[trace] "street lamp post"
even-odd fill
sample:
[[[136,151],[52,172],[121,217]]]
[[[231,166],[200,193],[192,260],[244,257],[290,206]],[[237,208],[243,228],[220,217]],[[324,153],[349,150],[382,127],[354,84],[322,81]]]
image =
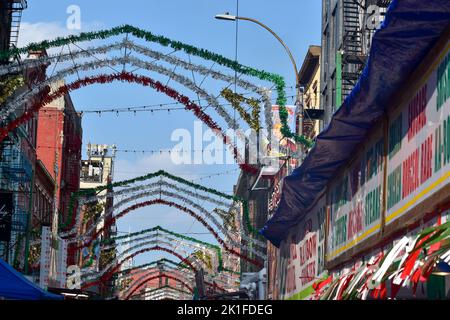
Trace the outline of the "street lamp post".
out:
[[[294,68],[295,73],[296,85],[296,100],[295,104],[298,109],[299,107],[299,134],[302,135],[303,133],[303,119],[304,107],[301,98],[300,81],[298,69],[294,58],[290,50],[284,42],[274,31],[264,24],[257,20],[251,18],[231,15],[227,13],[225,14],[219,14],[215,16],[216,19],[221,20],[233,21],[240,20],[244,20],[253,22],[259,25],[271,33],[282,45],[285,49],[291,61]],[[301,155],[303,154],[301,145],[299,149]]]

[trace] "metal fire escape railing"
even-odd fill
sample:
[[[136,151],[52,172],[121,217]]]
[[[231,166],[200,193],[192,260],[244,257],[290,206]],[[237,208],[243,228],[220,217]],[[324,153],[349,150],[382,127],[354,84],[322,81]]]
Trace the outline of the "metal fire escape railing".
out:
[[[22,17],[22,11],[27,8],[27,1],[25,0],[15,0],[10,2],[11,17],[10,44],[10,48],[16,47],[18,42],[19,35],[20,29],[20,25]]]
[[[360,5],[352,0],[343,0],[343,12],[344,28],[342,66],[342,99],[344,100],[346,96],[350,93],[359,77],[361,71],[366,61],[366,57],[363,53],[363,32],[360,26]]]
[[[11,144],[7,145],[3,145],[0,156],[0,190],[13,193],[13,208],[11,228],[11,239],[9,243],[0,242],[0,256],[5,259],[7,256],[10,263],[16,263],[15,258],[22,256],[21,252],[23,249],[24,240],[27,227],[28,214],[30,210],[30,204],[32,200],[31,190],[32,178],[32,166],[27,157],[17,145]]]
[[[373,18],[373,13],[366,11],[371,7],[376,6],[378,10],[381,19],[383,19],[387,8],[392,0],[343,0],[343,17],[344,21],[343,40],[342,71],[342,101],[349,95],[356,83],[365,65],[370,49],[371,42],[375,29],[366,28],[367,19]]]

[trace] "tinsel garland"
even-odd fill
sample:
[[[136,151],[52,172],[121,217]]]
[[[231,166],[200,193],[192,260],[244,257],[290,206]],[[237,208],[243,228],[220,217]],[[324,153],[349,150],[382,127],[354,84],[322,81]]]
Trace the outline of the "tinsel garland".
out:
[[[229,195],[212,188],[208,188],[202,185],[198,184],[192,182],[164,171],[159,171],[131,179],[112,183],[105,186],[101,186],[91,189],[81,190],[72,194],[69,203],[68,211],[69,213],[65,222],[60,225],[60,228],[66,228],[73,219],[74,206],[80,197],[96,196],[100,192],[109,189],[117,188],[159,177],[164,177],[185,185],[197,190],[205,192],[230,200],[242,203],[243,209],[244,219],[246,222],[247,228],[251,233],[255,233],[255,230],[251,226],[248,208],[248,202],[244,199],[234,195]]]
[[[1,105],[10,97],[14,94],[14,92],[24,84],[24,80],[23,77],[19,76],[11,76],[4,80],[0,81],[0,105]]]
[[[140,232],[131,233],[127,235],[115,237],[108,239],[103,240],[102,243],[105,244],[115,243],[135,237],[149,233],[157,231],[157,232],[161,232],[169,234],[177,238],[181,239],[202,245],[210,248],[216,250],[219,264],[218,271],[220,272],[223,267],[222,254],[221,249],[219,246],[190,237],[180,234],[174,232],[163,228],[159,226],[153,228],[139,231]]]
[[[175,243],[178,247],[182,246],[188,249],[201,250],[214,250],[212,251],[214,254],[215,250],[201,245],[189,242],[183,241],[175,237],[165,234],[161,234],[155,233],[157,234],[152,234],[143,236],[139,238],[129,241],[125,241],[124,244],[129,244],[133,243],[132,247],[120,253],[118,257],[122,256],[127,253],[137,249],[137,248],[145,246],[149,244],[154,244],[156,241],[156,244],[169,244],[174,245]],[[102,250],[109,250],[116,248],[112,245],[107,245],[102,248]],[[163,242],[167,240],[169,242]]]
[[[146,291],[146,295],[151,294],[157,291],[164,290],[172,290],[177,292],[183,295],[191,295],[191,292],[184,291],[178,288],[170,286],[171,285],[167,285],[160,287],[150,290],[151,291]]]
[[[265,258],[265,253],[261,252],[252,246],[248,246],[243,243],[238,243],[230,233],[206,210],[189,199],[182,196],[176,193],[169,192],[164,190],[155,190],[157,191],[144,192],[133,197],[128,198],[127,201],[128,202],[137,200],[145,196],[154,195],[162,195],[170,197],[174,199],[178,199],[194,208],[198,211],[203,213],[208,219],[212,221],[215,226],[227,237],[226,241],[232,245],[236,247],[240,246],[244,249],[249,251],[261,258]],[[80,248],[90,244],[90,242],[97,238],[105,229],[104,228],[98,229],[94,226],[90,229],[97,230],[93,236],[90,236],[90,231],[87,232],[81,237],[84,238],[90,237],[89,241],[84,243]],[[242,234],[241,235],[241,239],[251,243],[255,243],[254,240]],[[266,244],[258,242],[259,246],[263,247]]]
[[[196,281],[192,279],[187,279],[181,275],[174,273],[166,272],[162,272],[160,273],[152,274],[148,274],[141,277],[132,282],[132,283],[128,288],[122,295],[126,299],[127,296],[132,295],[136,290],[134,289],[142,287],[145,283],[146,283],[150,281],[149,279],[153,279],[157,278],[161,275],[169,275],[175,279],[178,279],[181,284],[186,286],[190,286],[186,283],[193,283]]]
[[[159,274],[156,276],[152,275],[148,276],[129,289],[124,299],[127,300],[138,290],[144,285],[150,281],[155,279],[162,278],[168,278],[181,283],[185,286],[193,293],[192,289],[187,283],[180,279],[172,275],[165,273],[161,273],[163,274]],[[226,290],[216,284],[212,284],[206,281],[205,280],[205,285],[217,289],[221,290],[222,292],[226,292]],[[194,283],[196,281],[190,280]]]
[[[177,41],[172,40],[163,36],[159,36],[155,35],[150,32],[128,25],[124,25],[107,30],[92,32],[84,32],[77,35],[71,35],[67,37],[59,37],[53,40],[46,40],[39,43],[32,43],[22,48],[14,48],[8,51],[0,52],[0,58],[6,59],[12,56],[29,52],[29,49],[33,51],[63,46],[71,43],[101,39],[105,39],[122,34],[131,34],[138,38],[145,40],[149,42],[154,42],[166,47],[170,47],[176,50],[182,50],[188,54],[194,55],[217,63],[232,69],[236,72],[251,76],[274,83],[278,93],[277,102],[279,106],[279,114],[282,125],[281,132],[285,138],[293,138],[296,142],[301,143],[308,147],[312,146],[312,142],[303,136],[298,136],[291,132],[287,122],[288,116],[288,112],[286,108],[285,84],[284,80],[281,76],[264,71],[241,65],[236,61],[224,57],[220,55],[207,50],[198,48],[194,46]]]
[[[242,170],[253,173],[257,172],[257,169],[247,164],[241,162],[241,158],[239,153],[237,147],[232,145],[232,141],[212,119],[209,115],[205,114],[199,106],[193,102],[187,97],[179,93],[175,90],[165,85],[160,82],[144,76],[137,76],[131,73],[126,72],[116,73],[117,74],[101,75],[80,79],[70,84],[62,86],[41,99],[29,109],[20,117],[12,121],[4,128],[0,128],[0,141],[2,141],[9,133],[20,125],[30,120],[33,116],[40,108],[56,99],[65,95],[71,91],[76,90],[89,85],[110,83],[114,81],[131,82],[146,86],[151,87],[157,91],[165,94],[176,101],[185,105],[186,110],[192,111],[196,117],[208,126],[212,130],[222,138],[225,144],[229,145],[235,158]]]
[[[140,208],[157,204],[161,204],[176,208],[189,214],[206,227],[216,239],[228,251],[236,253],[235,249],[230,249],[226,243],[228,242],[235,247],[240,247],[251,252],[259,257],[264,258],[265,254],[257,250],[251,246],[247,246],[242,243],[235,243],[229,236],[226,241],[222,240],[218,233],[200,216],[190,209],[186,207],[173,202],[161,199],[152,200],[140,203],[130,206],[109,220],[105,221],[104,225],[99,229],[85,242],[76,249],[80,249],[91,244],[96,239],[108,228],[119,219],[129,213]],[[206,215],[212,220],[219,229],[223,229],[214,218],[211,217],[208,212],[188,199],[183,199],[183,201],[187,202]],[[157,192],[176,198],[181,196],[172,193],[161,191]],[[239,253],[238,256],[248,259],[248,257],[244,256]],[[251,258],[250,260],[254,262]]]
[[[213,269],[212,260],[211,256],[206,254],[204,251],[195,251],[193,255],[195,256],[204,263],[204,265],[209,269],[207,270],[211,270]]]
[[[179,186],[167,182],[161,179],[160,181],[150,184],[127,188],[119,191],[109,192],[101,196],[93,196],[78,200],[78,205],[76,213],[76,224],[70,231],[59,234],[63,237],[66,237],[73,233],[76,233],[79,228],[81,223],[80,217],[81,207],[87,203],[97,203],[108,198],[116,198],[123,195],[134,194],[134,197],[127,198],[117,203],[105,212],[98,220],[94,222],[90,229],[83,233],[83,238],[91,234],[98,224],[109,218],[113,212],[122,206],[136,199],[138,195],[134,192],[155,188],[159,189],[148,194],[147,195],[158,195],[162,187],[166,187],[177,192],[189,195],[189,196],[221,206],[225,207],[229,207],[230,205],[222,201],[194,192],[188,190]],[[72,242],[82,239],[82,237],[71,238]],[[141,193],[141,197],[145,195]]]
[[[49,64],[50,62],[61,63],[67,61],[73,61],[79,58],[87,58],[97,54],[105,54],[111,51],[125,49],[133,51],[159,61],[165,61],[175,66],[210,77],[230,83],[235,83],[244,89],[253,91],[261,96],[265,106],[265,118],[268,134],[268,141],[271,142],[273,125],[272,120],[272,103],[267,89],[261,88],[247,81],[240,79],[236,80],[234,76],[227,75],[202,66],[190,63],[176,57],[152,50],[136,44],[132,41],[125,39],[121,42],[92,48],[88,48],[84,50],[72,51],[67,54],[60,54],[49,56],[42,56],[37,59],[29,60],[20,63],[13,63],[4,67],[0,67],[0,75],[9,73],[22,71],[24,67],[31,68]],[[227,123],[229,123],[231,128],[235,128],[235,121],[228,115]],[[224,109],[221,111],[227,114]]]
[[[130,276],[134,275],[136,273],[141,273],[151,268],[162,264],[162,265],[166,266],[170,265],[179,270],[180,268],[185,269],[191,271],[188,267],[182,264],[166,258],[161,259],[148,263],[121,270],[116,273],[119,279],[125,279]],[[217,276],[213,275],[205,274],[205,277],[211,278],[215,281],[219,281],[226,284],[226,280],[219,279],[224,278],[228,279],[233,276],[224,274],[229,273],[233,274],[233,271],[223,268]]]
[[[155,246],[150,248],[146,248],[135,252],[121,261],[111,270],[107,273],[102,276],[99,280],[83,285],[81,289],[86,289],[90,287],[95,286],[104,282],[111,278],[117,270],[120,270],[120,267],[124,262],[129,260],[140,254],[147,252],[154,251],[163,251],[171,254],[176,257],[182,262],[188,265],[191,269],[196,270],[194,266],[187,260],[182,256],[176,252],[170,249],[165,248],[160,246]]]
[[[175,272],[168,270],[164,270],[161,272],[157,271],[153,273],[148,273],[136,279],[133,279],[131,284],[128,287],[121,295],[125,295],[130,292],[141,283],[144,279],[161,274],[161,273],[168,274],[169,274],[183,280],[184,282],[189,283],[193,283],[195,282],[195,278],[191,276],[192,277],[186,277],[185,275]],[[150,292],[146,292],[147,295]]]
[[[110,192],[103,196],[98,196],[86,198],[78,201],[79,204],[77,210],[76,218],[77,222],[71,231],[61,234],[61,236],[66,237],[72,233],[76,233],[80,226],[80,216],[81,206],[89,202],[94,202],[96,203],[107,198],[112,198],[129,193],[133,194],[133,192],[138,190],[141,191],[151,188],[159,188],[144,194],[136,194],[132,197],[127,198],[117,203],[111,208],[106,211],[90,228],[80,236],[75,238],[71,238],[70,241],[72,242],[80,240],[90,235],[95,230],[97,225],[110,217],[112,213],[124,205],[140,197],[152,195],[160,195],[161,187],[164,186],[169,187],[174,190],[183,193],[185,193],[191,196],[205,201],[208,200],[213,203],[226,205],[224,203],[208,197],[199,195],[164,181],[160,181],[154,183],[142,186],[139,186],[115,192]]]
[[[240,94],[235,93],[229,89],[227,87],[221,91],[221,96],[223,96],[227,101],[231,103],[232,107],[237,110],[240,115],[249,125],[252,129],[258,133],[261,129],[260,122],[260,107],[258,101],[252,98],[248,99]],[[250,106],[252,110],[252,114],[247,113],[241,103],[245,103]]]
[[[131,277],[136,278],[134,277],[138,275],[144,273],[148,274],[152,272],[152,270],[157,269],[162,266],[163,270],[165,271],[167,270],[173,272],[180,272],[184,270],[190,273],[181,273],[184,277],[191,278],[195,278],[195,274],[191,272],[192,270],[187,267],[168,259],[160,259],[160,260],[145,264],[135,267],[123,270],[117,272],[117,280],[120,281]],[[224,274],[225,273],[211,274],[205,274],[205,278],[216,282],[221,283],[226,286],[231,278],[232,277]]]
[[[201,206],[187,198],[179,194],[163,190],[154,190],[152,191],[144,192],[135,196],[128,198],[129,202],[148,196],[156,195],[160,197],[163,195],[175,199],[179,200],[184,203],[194,208],[212,222],[212,224],[218,228],[223,234],[227,236],[228,240],[232,242],[235,246],[239,245],[233,239],[230,234],[219,222],[215,217],[210,214],[210,212],[205,209]],[[113,217],[108,221],[107,219],[105,222],[105,226],[95,230],[94,228],[95,232],[91,237],[88,233],[82,236],[84,239],[89,237],[90,241],[86,243],[90,245],[90,242],[98,237],[102,233],[105,231],[105,227],[106,225],[111,223],[112,220],[116,221],[123,216],[120,212],[119,214]],[[125,212],[128,214],[131,210],[128,211],[128,208],[121,212]],[[202,216],[202,220],[206,222]],[[154,203],[150,203],[151,206]]]
[[[194,261],[186,260],[183,255],[187,257],[188,252],[179,248],[175,245],[167,242],[160,241],[158,245],[158,241],[148,242],[154,246],[144,248],[135,252],[129,249],[127,253],[132,252],[132,254],[128,255],[124,254],[121,255],[115,259],[101,270],[97,271],[93,270],[82,270],[81,273],[82,279],[82,283],[92,282],[97,279],[100,279],[106,275],[111,275],[117,272],[119,266],[120,266],[126,261],[135,256],[145,252],[154,251],[163,251],[171,253],[176,251],[177,256],[180,260],[188,265],[191,270],[197,270],[200,265],[193,264]]]
[[[201,217],[191,210],[187,208],[176,203],[172,202],[162,199],[157,199],[136,204],[128,208],[120,213],[109,221],[105,223],[103,229],[109,227],[113,223],[119,218],[136,209],[156,204],[165,205],[176,208],[187,213],[193,217],[203,225],[216,239],[223,247],[227,251],[238,256],[247,261],[258,266],[262,265],[257,261],[246,256],[229,247],[227,243],[223,241],[216,231]]]
[[[158,275],[149,277],[145,279],[138,285],[129,293],[125,296],[124,300],[128,300],[131,296],[145,284],[153,280],[163,278],[167,278],[178,282],[182,284],[192,293],[194,292],[194,291],[191,286],[188,285],[188,284],[181,280],[173,276],[166,274],[160,274]]]
[[[142,269],[140,268],[136,270],[125,275],[120,275],[120,272],[115,273],[117,274],[116,280],[121,281],[125,279],[131,278],[135,279],[140,276],[141,277],[148,275],[152,273],[161,271],[166,272],[170,272],[175,274],[179,274],[187,279],[194,280],[195,278],[195,273],[191,269],[182,267],[176,264],[170,266],[161,262],[157,266],[154,262],[152,268]],[[229,286],[228,282],[229,283],[232,278],[230,277],[224,277],[224,274],[211,274],[205,273],[205,279],[211,282],[215,282],[224,286]]]
[[[93,70],[110,66],[130,64],[136,67],[159,73],[167,76],[175,81],[180,83],[197,94],[197,95],[206,99],[210,105],[214,107],[214,108],[222,118],[224,118],[228,125],[235,129],[238,136],[241,140],[245,139],[239,127],[232,118],[220,104],[216,98],[197,86],[193,81],[186,77],[178,74],[171,70],[163,67],[154,63],[149,63],[137,58],[127,56],[101,60],[98,59],[94,61],[76,65],[76,66],[64,69],[58,72],[31,90],[32,91],[25,92],[17,98],[15,102],[10,104],[8,108],[3,109],[0,113],[3,119],[16,108],[22,106],[24,102],[32,97],[32,93],[37,91],[39,88],[52,83],[57,79],[61,79],[67,76],[76,73],[78,76],[81,71]]]
[[[134,245],[133,247],[126,250],[117,255],[115,259],[111,261],[99,271],[89,270],[84,270],[81,272],[84,282],[93,280],[98,278],[102,276],[119,264],[121,264],[126,260],[125,257],[132,253],[137,249],[141,248],[154,247],[156,246],[170,250],[175,251],[182,256],[188,256],[188,253],[189,252],[179,247],[182,245],[187,245],[184,243],[171,238],[161,237],[165,240],[157,239],[148,241]],[[197,263],[197,260],[189,260],[194,266],[197,270],[201,265]]]

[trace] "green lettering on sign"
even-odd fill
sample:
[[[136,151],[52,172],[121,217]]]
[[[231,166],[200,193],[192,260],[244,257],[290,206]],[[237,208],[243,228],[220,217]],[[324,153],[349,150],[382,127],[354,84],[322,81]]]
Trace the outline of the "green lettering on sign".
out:
[[[389,159],[392,159],[395,154],[401,149],[402,137],[402,114],[400,114],[393,122],[390,126],[389,129]]]
[[[435,128],[435,135],[434,158],[434,173],[438,172],[444,166],[450,163],[450,116],[448,116],[439,127]]]
[[[379,186],[374,190],[370,192],[366,195],[365,202],[365,226],[367,227],[380,218],[381,196],[381,187]]]
[[[445,103],[450,96],[450,70],[449,72],[450,64],[450,54],[448,54],[441,63],[438,68],[437,75],[437,94],[438,92],[437,99],[437,110],[439,110]]]
[[[334,246],[332,247],[337,247],[344,243],[346,243],[345,242],[347,238],[347,215],[345,215],[336,220],[336,222],[334,228]]]
[[[401,173],[402,175],[402,166],[400,165],[389,175],[388,180],[388,186],[387,190],[388,204],[387,202],[388,209],[390,209],[394,206],[401,200],[402,183],[401,179],[402,179]]]

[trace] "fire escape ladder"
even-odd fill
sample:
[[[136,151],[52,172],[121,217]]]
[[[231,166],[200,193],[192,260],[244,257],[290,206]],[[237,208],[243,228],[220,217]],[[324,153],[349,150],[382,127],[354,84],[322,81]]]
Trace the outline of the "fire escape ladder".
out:
[[[363,33],[360,26],[360,5],[352,0],[343,0],[343,7],[344,30],[343,45],[342,74],[342,98],[344,99],[350,93],[359,77],[361,71],[364,66],[367,57],[363,52]]]
[[[20,25],[22,17],[22,12],[27,6],[27,2],[24,0],[14,0],[9,3],[10,5],[11,16],[10,43],[10,48],[13,48],[17,46],[20,29]]]

